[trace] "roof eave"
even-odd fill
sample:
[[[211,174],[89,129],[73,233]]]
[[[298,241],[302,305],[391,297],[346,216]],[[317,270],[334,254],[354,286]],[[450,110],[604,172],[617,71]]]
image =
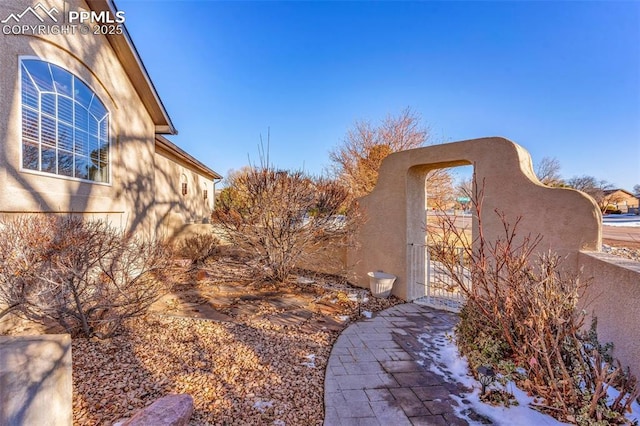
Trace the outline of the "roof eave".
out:
[[[222,176],[186,152],[163,136],[159,135],[156,135],[155,142],[157,148],[169,153],[184,162],[191,167],[196,170],[201,174],[213,180],[223,178]]]
[[[124,24],[122,24],[122,34],[107,34],[106,37],[138,94],[151,117],[155,125],[155,132],[159,134],[170,134],[174,135],[178,133],[171,120],[164,106],[129,34]],[[88,7],[97,12],[105,11],[110,13],[114,16],[118,10],[113,0],[87,0]]]

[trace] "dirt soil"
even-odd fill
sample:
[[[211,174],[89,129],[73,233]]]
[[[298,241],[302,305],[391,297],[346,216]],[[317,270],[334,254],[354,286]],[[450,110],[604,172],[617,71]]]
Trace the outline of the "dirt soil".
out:
[[[128,321],[121,335],[107,340],[73,338],[73,408],[75,425],[110,425],[120,419],[129,417],[158,398],[167,394],[188,393],[194,397],[195,410],[191,421],[192,425],[244,425],[252,424],[321,425],[323,421],[324,372],[333,343],[348,324],[362,317],[361,311],[378,311],[402,302],[398,298],[382,299],[373,298],[368,291],[353,287],[336,277],[303,272],[281,285],[266,285],[254,282],[246,265],[229,258],[222,258],[194,271],[170,293],[158,301],[146,316]],[[32,332],[37,328],[25,327],[15,330],[21,334]]]

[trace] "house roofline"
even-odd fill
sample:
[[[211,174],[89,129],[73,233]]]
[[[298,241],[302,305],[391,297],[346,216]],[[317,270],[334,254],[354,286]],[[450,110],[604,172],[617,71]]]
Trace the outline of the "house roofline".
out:
[[[180,160],[197,171],[204,176],[213,180],[222,179],[223,177],[176,145],[165,137],[161,135],[156,135],[155,142],[156,150],[164,151]]]
[[[617,188],[613,189],[605,190],[602,192],[606,195],[607,195],[620,191],[625,193],[632,197],[637,197],[637,195],[624,189],[620,188]]]
[[[155,125],[155,133],[162,134],[170,134],[174,135],[178,133],[171,120],[162,101],[159,96],[155,87],[126,28],[122,23],[122,34],[109,34],[105,35],[109,43],[112,47],[117,57],[151,117]],[[110,13],[114,16],[118,10],[113,0],[86,0],[88,7],[97,12],[106,11]]]

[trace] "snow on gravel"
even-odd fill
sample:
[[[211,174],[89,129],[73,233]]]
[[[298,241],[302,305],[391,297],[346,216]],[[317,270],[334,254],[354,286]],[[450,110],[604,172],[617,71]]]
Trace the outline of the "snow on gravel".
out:
[[[261,412],[265,412],[269,408],[273,407],[274,402],[272,401],[259,401],[261,400],[254,402],[253,408],[254,408]]]
[[[304,357],[305,358],[309,361],[305,362],[304,362],[300,364],[311,368],[316,368],[315,359],[316,359],[316,355],[314,354],[309,354]]]

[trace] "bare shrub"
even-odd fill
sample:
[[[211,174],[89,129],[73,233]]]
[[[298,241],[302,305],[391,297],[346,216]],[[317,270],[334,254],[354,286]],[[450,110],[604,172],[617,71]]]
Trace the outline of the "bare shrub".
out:
[[[87,221],[74,217],[30,216],[4,221],[0,227],[0,303],[14,307],[16,313],[28,319],[43,323],[56,322],[73,335],[103,338],[113,335],[125,319],[142,314],[168,286],[168,273],[173,265],[170,251],[160,243],[142,240],[122,233],[102,221]]]
[[[209,259],[220,253],[220,239],[211,233],[200,233],[182,239],[177,245],[176,252],[183,257],[191,260],[193,266],[201,265]]]
[[[521,219],[517,218],[511,223],[502,213],[496,212],[503,226],[502,236],[490,241],[484,235],[481,215],[482,189],[474,197],[475,213],[480,225],[473,244],[469,244],[464,232],[455,227],[455,218],[444,215],[441,221],[427,229],[439,242],[434,249],[436,258],[440,261],[466,298],[456,331],[457,339],[461,353],[467,356],[473,370],[482,365],[491,365],[504,373],[508,369],[510,374],[518,367],[522,374],[514,377],[524,389],[542,397],[545,402],[537,407],[563,420],[586,425],[623,423],[626,410],[640,394],[640,388],[635,378],[609,355],[610,345],[599,344],[593,326],[590,333],[584,331],[585,311],[578,309],[578,303],[583,297],[589,282],[579,275],[566,272],[558,255],[551,252],[539,255],[533,254],[542,237],[520,234],[518,228]],[[621,396],[611,403],[607,399],[607,389],[616,385]],[[464,250],[464,267],[460,268],[459,251]]]
[[[323,178],[312,178],[299,171],[281,171],[269,166],[251,168],[234,176],[229,182],[225,197],[221,197],[212,220],[217,223],[228,241],[243,254],[254,260],[254,271],[257,277],[280,282],[284,281],[295,267],[304,263],[305,257],[312,256],[317,247],[327,244],[335,246],[348,243],[348,238],[357,217],[355,210],[345,208],[349,193],[334,181]]]

